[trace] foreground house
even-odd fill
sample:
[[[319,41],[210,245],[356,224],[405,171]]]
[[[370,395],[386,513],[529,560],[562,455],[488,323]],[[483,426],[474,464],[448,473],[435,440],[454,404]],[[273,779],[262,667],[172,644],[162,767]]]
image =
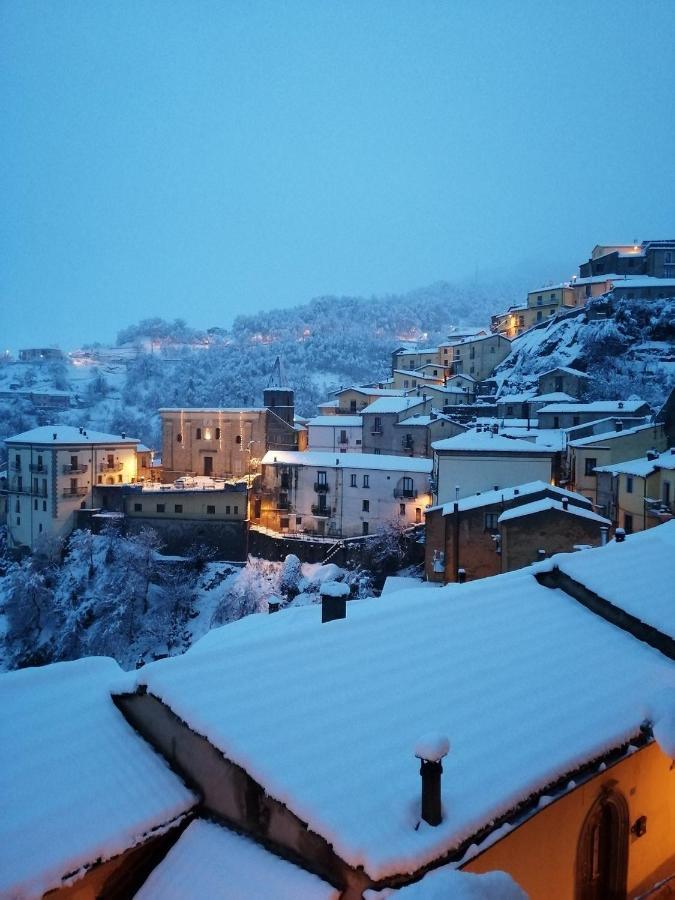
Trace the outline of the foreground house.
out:
[[[251,523],[282,533],[300,532],[337,537],[351,537],[376,533],[393,525],[404,526],[422,522],[424,508],[429,502],[429,479],[432,463],[427,459],[361,453],[341,454],[308,451],[304,453],[270,451],[263,459],[261,485],[258,496],[252,502]]]
[[[76,527],[77,510],[94,505],[94,492],[97,485],[127,484],[139,481],[150,452],[137,439],[62,425],[51,425],[36,428],[5,440],[8,454],[8,472],[6,484],[8,537],[10,548],[34,550],[40,540],[65,537]]]
[[[560,489],[540,480],[515,487],[487,491],[426,510],[425,575],[428,580],[442,583],[482,578],[514,570],[556,553],[572,551],[577,545],[598,546],[607,535],[610,521],[594,513],[588,500],[578,494]]]
[[[675,525],[668,525],[604,548],[554,558],[541,566],[489,579],[435,590],[413,590],[347,604],[346,618],[322,623],[318,607],[291,609],[268,617],[254,616],[212,632],[183,656],[155,663],[138,672],[136,689],[120,692],[115,700],[138,731],[202,794],[201,810],[336,886],[344,898],[359,898],[367,888],[403,887],[443,865],[476,873],[503,869],[535,900],[639,895],[673,872],[675,853],[672,836],[675,796],[672,762],[675,755],[675,618],[667,601],[652,609],[651,596],[665,597],[675,575]],[[429,797],[439,801],[440,821],[421,807]],[[424,774],[435,765],[436,781],[420,780],[420,757]]]
[[[0,897],[40,897],[48,891],[50,898],[92,898],[102,896],[131,896],[179,833],[186,816],[198,800],[160,756],[134,732],[111,701],[111,693],[127,677],[113,660],[97,657],[0,675],[0,703],[5,721],[0,745],[0,788],[3,810],[0,820]]]

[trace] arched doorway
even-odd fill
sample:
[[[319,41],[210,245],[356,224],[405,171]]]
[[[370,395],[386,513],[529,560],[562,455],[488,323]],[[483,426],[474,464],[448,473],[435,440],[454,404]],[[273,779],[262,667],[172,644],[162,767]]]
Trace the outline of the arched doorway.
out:
[[[582,827],[578,844],[576,866],[576,900],[625,900],[627,876],[629,836],[629,817],[627,804],[623,796],[610,786],[602,791],[589,812]]]

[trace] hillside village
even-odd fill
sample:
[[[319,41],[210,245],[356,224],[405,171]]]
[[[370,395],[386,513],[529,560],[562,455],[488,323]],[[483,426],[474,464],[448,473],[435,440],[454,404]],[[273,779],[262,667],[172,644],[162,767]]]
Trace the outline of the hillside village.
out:
[[[147,566],[128,572],[147,615],[155,559],[185,560],[190,553],[235,569],[259,559],[278,566],[278,580],[235,622],[180,640],[192,613],[175,613],[161,658],[142,657],[125,672],[111,659],[63,649],[58,662],[43,660],[0,677],[3,708],[15,724],[30,720],[51,737],[36,747],[17,726],[2,744],[0,774],[9,815],[3,816],[0,897],[217,897],[224,877],[236,896],[311,898],[439,897],[532,898],[670,897],[675,886],[675,240],[650,240],[628,245],[597,245],[571,281],[530,290],[524,303],[493,311],[489,324],[459,325],[431,346],[420,333],[391,347],[391,369],[329,393],[309,415],[298,415],[291,369],[278,357],[260,398],[238,406],[176,406],[170,388],[157,407],[162,440],[153,448],[129,431],[110,433],[52,418],[4,439],[6,465],[0,473],[0,520],[7,532],[1,571],[8,577],[35,558],[81,559],[80,571],[61,598],[76,608],[80,587],[128,538]],[[27,405],[73,410],[67,391],[16,388]],[[604,397],[598,361],[607,354],[626,366]],[[52,348],[26,348],[22,358],[44,367],[60,362]],[[359,586],[355,570],[376,572],[383,589]],[[645,396],[630,388],[630,372],[639,370]],[[58,631],[49,616],[30,627]]]

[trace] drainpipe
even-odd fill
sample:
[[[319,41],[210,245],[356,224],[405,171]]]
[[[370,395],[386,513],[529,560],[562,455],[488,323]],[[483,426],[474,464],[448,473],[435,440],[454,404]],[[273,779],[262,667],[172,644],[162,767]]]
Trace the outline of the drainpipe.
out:
[[[458,582],[459,578],[460,563],[459,556],[459,506],[458,502],[455,502],[453,511],[454,527],[453,539],[454,545],[454,580]]]

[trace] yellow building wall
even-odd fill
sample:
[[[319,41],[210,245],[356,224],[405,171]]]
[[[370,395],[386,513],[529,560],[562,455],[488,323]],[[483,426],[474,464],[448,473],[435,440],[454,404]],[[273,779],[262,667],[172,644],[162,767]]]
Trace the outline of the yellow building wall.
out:
[[[496,870],[507,871],[533,900],[572,900],[575,896],[575,874],[577,846],[585,818],[605,786],[611,786],[623,795],[628,805],[630,826],[641,816],[647,817],[647,832],[641,837],[629,836],[627,889],[629,898],[634,897],[652,884],[654,880],[675,872],[675,768],[656,743],[651,743],[550,804],[463,867],[466,872],[483,873]]]

